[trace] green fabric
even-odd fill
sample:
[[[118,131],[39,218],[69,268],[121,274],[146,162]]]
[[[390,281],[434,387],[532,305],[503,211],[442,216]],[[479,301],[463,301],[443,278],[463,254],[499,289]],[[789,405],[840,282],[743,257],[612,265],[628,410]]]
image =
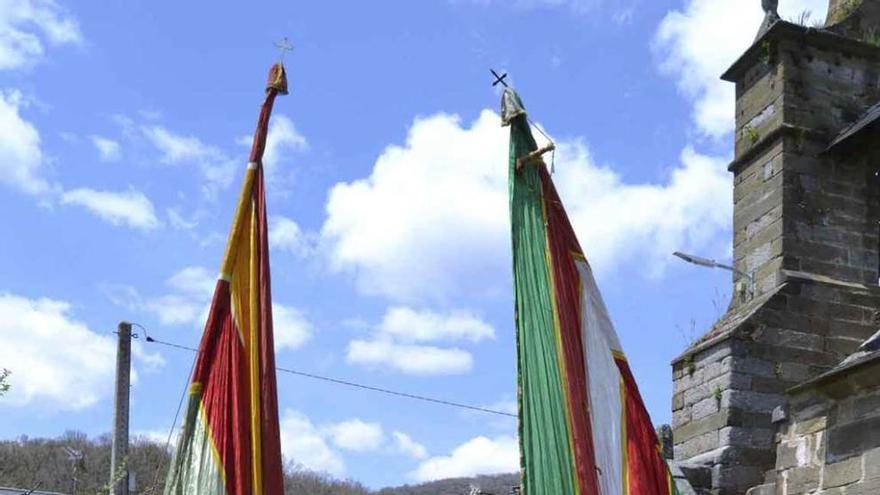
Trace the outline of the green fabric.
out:
[[[213,443],[201,403],[201,394],[194,393],[189,396],[189,401],[180,440],[166,482],[164,495],[173,495],[197,494],[202,495],[222,495],[226,492],[224,476],[216,458]]]
[[[569,442],[570,434],[566,418],[566,405],[563,392],[551,298],[550,269],[547,257],[541,181],[535,166],[526,164],[518,174],[515,169],[516,160],[537,148],[524,112],[510,119],[510,205],[512,229],[513,260],[516,312],[520,424],[519,424],[523,493],[527,495],[572,495],[576,493],[574,461]],[[515,103],[522,105],[516,97]]]

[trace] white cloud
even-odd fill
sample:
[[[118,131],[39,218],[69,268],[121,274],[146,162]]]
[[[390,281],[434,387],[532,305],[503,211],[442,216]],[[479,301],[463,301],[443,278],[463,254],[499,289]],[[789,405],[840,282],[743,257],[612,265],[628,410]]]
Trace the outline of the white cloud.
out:
[[[312,330],[312,326],[305,316],[302,311],[296,308],[275,303],[273,303],[273,319],[274,341],[276,352],[281,350],[288,349],[292,350],[297,349],[307,342],[311,338]]]
[[[215,273],[203,267],[197,266],[191,266],[180,270],[169,278],[166,282],[169,286],[180,292],[202,298],[210,298],[214,292],[217,278]]]
[[[510,270],[510,254],[507,171],[508,131],[500,127],[498,115],[486,109],[470,127],[461,126],[459,117],[443,114],[415,120],[404,146],[389,146],[377,160],[369,178],[335,184],[330,193],[320,239],[332,270],[352,273],[361,292],[379,294],[401,301],[445,300],[453,296],[481,296],[505,292]],[[731,189],[725,161],[700,155],[689,148],[682,151],[681,162],[659,183],[626,183],[614,170],[596,164],[581,139],[558,141],[555,180],[586,253],[597,270],[611,270],[625,260],[642,263],[654,270],[662,270],[670,260],[669,253],[677,249],[703,251],[718,244],[716,236],[727,233],[731,211]]]
[[[376,423],[368,423],[358,419],[351,419],[327,427],[327,431],[333,442],[338,448],[355,452],[364,452],[376,450],[382,446],[385,438],[384,432],[380,424]]]
[[[206,196],[212,196],[219,190],[227,187],[232,183],[236,164],[218,148],[204,143],[196,137],[179,135],[159,125],[143,126],[141,130],[144,135],[162,155],[161,161],[171,165],[190,164],[196,166],[205,182],[201,189]]]
[[[102,219],[114,225],[126,225],[133,228],[146,231],[156,229],[162,225],[156,216],[152,202],[142,193],[133,189],[123,192],[98,191],[86,188],[80,188],[61,193],[60,200],[62,204],[72,204],[84,207]]]
[[[299,226],[294,220],[281,216],[271,216],[269,219],[269,244],[271,248],[290,253],[301,257],[309,255],[312,249],[311,244],[312,241],[307,234],[303,232]]]
[[[208,270],[202,267],[193,266],[183,268],[164,281],[170,290],[167,294],[153,297],[144,297],[133,287],[125,285],[101,284],[102,290],[113,303],[126,308],[131,311],[147,311],[155,314],[163,325],[173,325],[190,324],[200,326],[205,323],[216,281],[216,277]]]
[[[495,331],[491,326],[470,313],[463,311],[456,311],[446,315],[426,310],[418,311],[405,307],[394,307],[387,311],[379,327],[381,333],[403,341],[418,342],[423,342],[443,340],[468,340],[472,342],[477,342],[495,337]]]
[[[41,59],[45,52],[45,44],[56,46],[82,43],[82,38],[77,21],[53,0],[2,0],[0,4],[0,70],[7,70],[24,68],[32,65]]]
[[[705,249],[718,249],[718,239],[727,239],[732,209],[732,187],[725,160],[702,155],[689,148],[682,151],[679,166],[673,170],[664,184],[628,185],[611,169],[592,166],[587,149],[577,142],[569,149],[560,147],[560,155],[571,161],[556,181],[574,227],[589,258],[598,269],[605,269],[614,261],[641,259],[646,265],[646,273],[657,275],[672,259],[669,253],[682,249],[701,252]]]
[[[388,309],[382,321],[373,327],[373,333],[368,339],[354,339],[349,342],[346,358],[349,364],[388,367],[404,373],[418,375],[448,375],[469,372],[473,366],[473,358],[470,352],[459,348],[421,345],[426,342],[449,341],[467,341],[474,343],[495,337],[494,328],[466,311],[456,311],[446,314],[425,310],[416,310],[405,307],[393,307]]]
[[[311,422],[307,416],[295,410],[287,409],[280,422],[280,427],[282,451],[285,458],[314,471],[327,473],[337,476],[342,476],[345,472],[345,466],[342,457],[329,446],[324,433]]]
[[[30,194],[37,194],[44,193],[50,190],[50,186],[42,176],[44,163],[43,156],[40,146],[40,136],[33,124],[25,120],[21,115],[20,110],[28,103],[19,91],[0,91],[0,181]]]
[[[763,18],[763,13],[759,2],[744,2],[740,0],[687,0],[683,9],[670,11],[662,21],[655,36],[654,47],[660,58],[662,70],[677,79],[679,88],[693,103],[694,120],[699,130],[705,135],[717,138],[732,130],[734,123],[734,85],[720,80],[721,75],[753,42]],[[780,13],[783,17],[794,18],[804,11],[812,11],[811,19],[821,20],[828,7],[828,0],[783,0],[780,4]]]
[[[384,338],[379,338],[374,340],[364,340],[356,339],[349,342],[346,358],[348,363],[353,364],[372,366],[387,366],[407,374],[422,375],[443,375],[460,374],[470,371],[473,366],[473,359],[471,353],[458,348],[444,348],[429,346],[397,343],[390,339]]]
[[[634,16],[636,7],[632,5],[628,7],[621,8],[615,12],[612,16],[612,22],[617,25],[620,26],[631,24]]]
[[[426,296],[444,296],[455,292],[455,281],[493,279],[495,274],[510,271],[505,252],[507,242],[506,137],[495,114],[485,110],[471,129],[461,128],[458,117],[444,114],[416,120],[410,129],[405,147],[389,146],[377,160],[371,175],[367,178],[335,185],[331,190],[326,208],[327,218],[322,228],[323,241],[327,243],[332,269],[355,272],[360,289],[367,293],[387,295],[400,300],[411,300]]]
[[[415,441],[408,435],[399,431],[394,431],[392,434],[397,451],[411,458],[421,460],[428,457],[428,451],[424,446]]]
[[[263,161],[267,169],[268,173],[272,173],[276,167],[280,166],[284,157],[284,150],[289,149],[295,151],[306,151],[309,147],[307,139],[297,130],[295,125],[289,117],[281,114],[277,114],[272,117],[269,127]]]
[[[142,303],[139,307],[150,311],[156,314],[163,325],[181,325],[185,324],[204,325],[206,318],[200,317],[207,314],[207,306],[203,304],[201,305],[192,298],[176,294],[168,294],[161,296],[152,298]]]
[[[113,303],[133,311],[147,311],[156,315],[163,325],[190,325],[201,327],[206,323],[217,280],[215,272],[200,266],[190,266],[177,271],[166,280],[165,284],[169,289],[168,293],[152,297],[144,297],[135,288],[124,285],[103,284],[102,289]],[[293,350],[300,348],[311,338],[313,327],[301,309],[273,302],[273,324],[275,348],[276,352],[286,349]]]
[[[159,445],[164,447],[168,441],[169,431],[168,429],[157,429],[153,430],[135,430],[132,435],[132,438],[137,439],[144,439],[154,444]],[[175,440],[180,431],[178,426],[172,434],[169,449],[175,449]]]
[[[166,280],[166,285],[171,288],[171,292],[162,296],[150,298],[137,306],[155,313],[163,324],[171,325],[180,324],[189,324],[202,327],[206,321],[217,278],[215,273],[203,267],[191,266],[181,269]]]
[[[118,142],[108,138],[97,135],[91,135],[90,140],[98,152],[101,160],[107,162],[117,161],[121,156],[121,147]]]
[[[0,367],[12,370],[12,389],[1,403],[16,406],[39,404],[54,410],[73,410],[87,408],[112,393],[116,348],[115,338],[108,334],[96,333],[70,315],[71,305],[66,302],[48,299],[31,299],[3,292],[0,299]],[[150,367],[161,366],[164,362],[160,356],[147,353],[136,345],[133,351],[135,359]],[[136,369],[132,378],[136,381]]]
[[[518,412],[518,403],[514,400],[501,400],[494,403],[484,406],[487,409],[503,412],[510,414],[516,415]]]
[[[308,150],[309,146],[307,139],[297,130],[293,121],[288,117],[282,114],[275,114],[270,121],[263,160],[267,184],[278,192],[286,193],[292,180],[293,172],[289,162],[289,151],[300,152]],[[236,142],[250,149],[254,138],[249,135],[240,137]]]
[[[515,472],[519,471],[519,452],[516,437],[503,436],[492,439],[482,436],[478,436],[455,448],[449,455],[433,457],[422,462],[411,475],[416,481],[423,482],[455,477],[466,477],[481,474],[494,474]]]
[[[185,218],[181,212],[176,208],[167,208],[166,213],[168,217],[170,225],[177,230],[191,230],[198,225],[197,215],[193,215],[193,217],[189,219]]]

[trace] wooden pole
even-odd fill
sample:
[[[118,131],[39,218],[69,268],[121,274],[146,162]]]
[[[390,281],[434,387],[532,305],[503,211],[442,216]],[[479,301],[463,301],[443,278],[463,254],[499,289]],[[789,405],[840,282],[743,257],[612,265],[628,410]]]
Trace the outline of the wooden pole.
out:
[[[118,326],[118,340],[114,420],[111,459],[110,488],[109,495],[129,495],[128,472],[129,428],[129,407],[131,356],[131,323],[122,321]]]

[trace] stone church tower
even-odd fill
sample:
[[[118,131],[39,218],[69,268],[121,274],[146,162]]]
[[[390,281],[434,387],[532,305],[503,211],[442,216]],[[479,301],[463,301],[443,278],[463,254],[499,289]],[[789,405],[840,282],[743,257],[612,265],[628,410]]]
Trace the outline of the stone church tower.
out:
[[[735,156],[728,169],[734,174],[734,264],[741,274],[734,276],[735,295],[727,312],[711,329],[673,362],[674,395],[673,400],[674,456],[696,489],[716,495],[739,495],[776,477],[778,424],[784,420],[788,391],[834,368],[878,329],[877,312],[880,307],[880,245],[880,180],[880,0],[831,0],[825,27],[809,27],[783,21],[770,10],[755,42],[722,77],[736,86]]]

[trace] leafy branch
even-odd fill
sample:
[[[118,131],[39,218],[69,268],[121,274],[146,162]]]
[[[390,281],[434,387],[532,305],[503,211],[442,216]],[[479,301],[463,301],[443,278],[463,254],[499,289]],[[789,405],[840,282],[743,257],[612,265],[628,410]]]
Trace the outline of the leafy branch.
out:
[[[0,396],[5,395],[10,389],[12,385],[8,382],[8,378],[11,374],[10,370],[4,368],[0,370]]]

